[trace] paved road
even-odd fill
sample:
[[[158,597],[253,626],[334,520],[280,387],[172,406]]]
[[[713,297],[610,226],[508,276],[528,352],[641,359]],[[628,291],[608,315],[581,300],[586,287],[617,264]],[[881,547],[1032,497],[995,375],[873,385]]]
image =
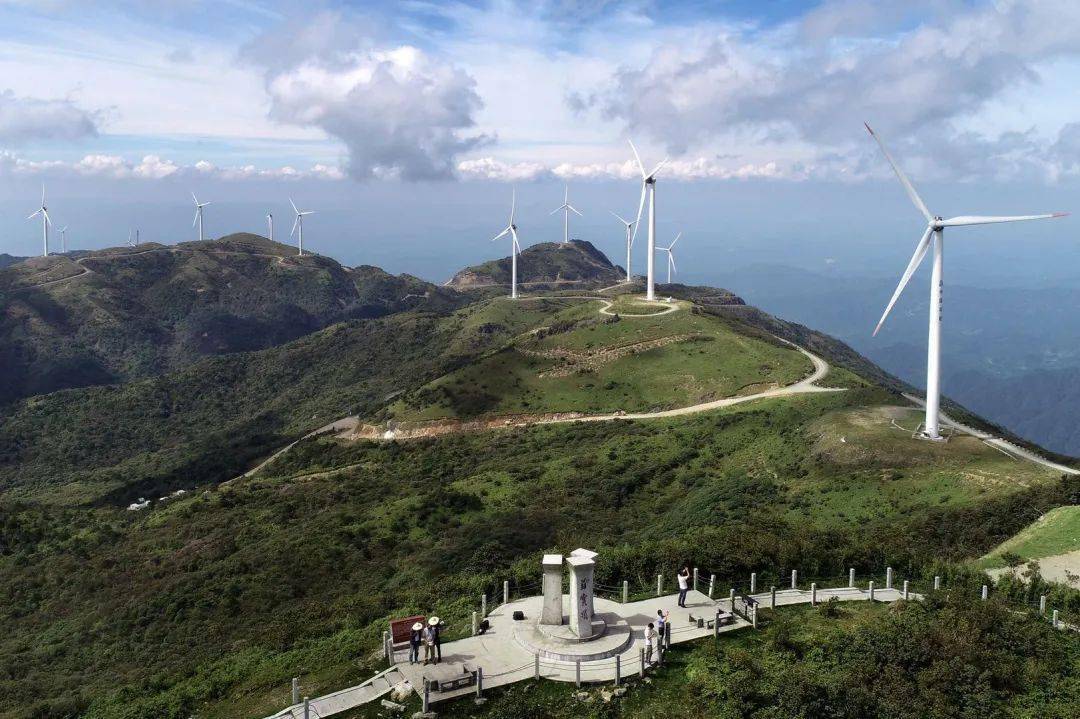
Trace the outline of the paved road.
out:
[[[957,421],[949,417],[944,413],[938,413],[941,423],[963,433],[970,435],[997,449],[1015,458],[1029,461],[1066,474],[1075,475],[1080,475],[1080,470],[1054,462],[1035,453],[1006,440]],[[925,408],[926,404],[925,399],[905,393],[904,397],[921,408]]]

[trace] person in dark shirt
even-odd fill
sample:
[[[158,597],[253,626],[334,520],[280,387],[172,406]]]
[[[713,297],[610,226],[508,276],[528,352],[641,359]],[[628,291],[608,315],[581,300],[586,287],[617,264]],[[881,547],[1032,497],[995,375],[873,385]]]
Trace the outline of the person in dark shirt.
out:
[[[441,661],[441,628],[442,630],[441,620],[436,616],[432,616],[429,620],[429,625],[433,631],[435,656],[434,663],[437,664]]]
[[[417,622],[412,625],[410,637],[410,648],[409,661],[411,665],[419,662],[419,654],[420,648],[423,642],[423,631],[424,627],[421,622]]]

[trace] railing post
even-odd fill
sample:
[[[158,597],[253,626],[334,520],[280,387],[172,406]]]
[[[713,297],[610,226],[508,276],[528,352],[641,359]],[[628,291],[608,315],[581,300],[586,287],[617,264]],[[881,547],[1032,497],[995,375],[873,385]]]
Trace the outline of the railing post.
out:
[[[855,568],[849,568],[849,588],[855,588]]]
[[[776,594],[777,590],[776,586],[770,586],[770,609],[776,609]]]
[[[713,599],[715,582],[715,574],[710,574],[709,584],[708,591],[708,596],[710,600]]]
[[[798,574],[797,570],[793,569],[791,573],[791,589],[797,589],[797,582]]]
[[[422,710],[424,714],[428,714],[430,711],[430,685],[426,677],[422,677],[423,691]]]
[[[391,632],[384,630],[382,634],[383,649],[385,658],[392,663],[390,648],[391,645],[389,637]]]
[[[886,567],[886,589],[893,589],[893,571],[892,567]]]
[[[664,647],[662,638],[658,637],[657,648],[657,666],[662,668],[663,664]]]
[[[624,580],[622,588],[622,601],[624,604],[628,603],[629,597],[629,584],[628,580]]]
[[[481,617],[485,618],[488,616],[487,607],[487,597],[486,592],[481,595]]]
[[[665,650],[670,649],[671,639],[671,625],[670,621],[665,623],[664,640]]]
[[[909,580],[904,579],[903,584],[902,596],[904,600],[909,600]]]
[[[291,693],[291,706],[294,706],[300,702],[300,691],[299,678],[297,677],[292,678]]]
[[[1045,615],[1046,609],[1047,595],[1040,595],[1039,604],[1039,611],[1040,615]]]
[[[869,583],[869,600],[874,602],[875,596],[875,589],[873,579]]]
[[[817,585],[814,581],[811,585],[811,605],[816,607],[817,601]]]
[[[639,647],[639,654],[640,668],[639,675],[642,679],[645,675],[645,650],[643,647]]]
[[[936,575],[934,578],[933,587],[934,591],[940,590],[941,581],[941,577]]]
[[[759,605],[755,604],[751,606],[751,612],[752,626],[755,630],[757,627],[757,609]]]
[[[734,612],[734,606],[735,590],[733,586],[729,591],[729,611]]]
[[[538,652],[534,656],[534,679],[539,682],[540,676],[540,657]]]
[[[981,599],[985,602],[988,598],[988,586],[984,584],[981,590]]]
[[[475,636],[479,633],[479,621],[478,612],[474,611],[472,613],[472,635]]]
[[[657,596],[662,596],[662,590],[663,578],[662,574],[657,574]]]
[[[575,682],[577,687],[580,688],[581,686],[581,665],[580,660],[575,660]]]
[[[621,655],[616,655],[615,660],[615,676],[614,685],[617,686],[619,685],[621,677]]]
[[[310,719],[310,701],[308,697],[303,697],[303,719]]]
[[[503,587],[503,603],[504,605],[509,603],[509,599],[510,591],[509,584],[510,584],[508,580],[504,580]]]
[[[750,576],[750,594],[752,595],[756,593],[757,583],[757,572],[752,572]]]
[[[476,690],[476,697],[479,698],[482,696],[483,680],[483,671],[482,667],[477,667]]]
[[[1052,625],[1055,629],[1059,628],[1059,610],[1055,609],[1052,612]]]

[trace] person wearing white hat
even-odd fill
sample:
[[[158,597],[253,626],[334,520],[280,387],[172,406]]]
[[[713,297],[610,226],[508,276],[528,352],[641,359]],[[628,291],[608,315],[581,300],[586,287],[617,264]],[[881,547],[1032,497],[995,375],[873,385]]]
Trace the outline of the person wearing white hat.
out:
[[[419,650],[423,640],[423,634],[424,624],[418,621],[411,626],[410,641],[410,651],[409,660],[410,664],[419,663]]]
[[[430,661],[434,662],[435,652],[435,628],[429,621],[429,625],[423,629],[424,659],[423,664],[427,665]]]
[[[433,631],[433,641],[435,653],[434,663],[437,664],[441,661],[441,619],[435,615],[429,618],[428,622]]]

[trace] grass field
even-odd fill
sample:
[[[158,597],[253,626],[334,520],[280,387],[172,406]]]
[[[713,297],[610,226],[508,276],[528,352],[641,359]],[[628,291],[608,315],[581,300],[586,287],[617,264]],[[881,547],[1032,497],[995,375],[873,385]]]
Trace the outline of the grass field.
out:
[[[570,300],[547,300],[539,302],[508,303],[495,301],[477,315],[492,324],[522,326],[524,320],[547,315],[542,326],[519,335],[500,350],[407,394],[385,412],[386,419],[417,420],[557,412],[647,411],[685,406],[793,383],[808,374],[812,367],[805,357],[793,349],[735,331],[723,320],[683,310],[654,317],[618,318],[599,315],[597,302],[578,301],[559,311],[557,302],[574,303]]]
[[[1010,554],[1017,556],[1024,560],[1044,558],[1080,550],[1080,505],[1058,507],[1052,510],[1013,537],[1004,542],[981,559],[977,565],[981,568],[999,568],[1007,565],[1006,556]]]

